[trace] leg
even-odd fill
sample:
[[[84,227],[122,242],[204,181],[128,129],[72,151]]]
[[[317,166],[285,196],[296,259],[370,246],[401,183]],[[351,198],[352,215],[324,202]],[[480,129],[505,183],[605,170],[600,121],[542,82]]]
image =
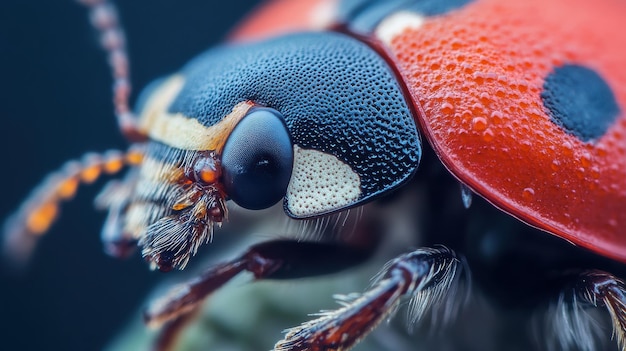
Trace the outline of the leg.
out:
[[[455,282],[456,273],[459,266],[459,261],[452,251],[444,247],[436,247],[417,250],[390,261],[379,275],[371,288],[364,294],[344,298],[339,302],[344,306],[337,310],[320,313],[320,317],[288,330],[285,338],[276,344],[274,350],[278,351],[317,350],[348,350],[371,331],[382,321],[395,311],[404,297],[411,297],[411,322],[415,323],[422,318],[427,310],[441,306]],[[447,314],[453,313],[449,309]]]
[[[197,309],[186,314],[181,315],[167,323],[159,332],[152,348],[150,349],[153,351],[163,351],[176,350],[175,346],[178,338],[188,325],[196,319],[200,313],[200,309]]]
[[[548,341],[556,344],[563,349],[595,350],[602,347],[597,343],[606,337],[600,337],[602,330],[593,317],[584,310],[591,306],[596,307],[604,307],[609,314],[613,327],[613,334],[620,350],[626,350],[625,338],[626,332],[626,286],[623,281],[609,273],[598,270],[589,270],[575,275],[567,289],[562,292],[556,307],[549,312],[549,319],[545,329],[551,331],[550,336],[554,339]]]
[[[196,278],[171,290],[168,295],[152,304],[145,314],[145,320],[148,325],[156,327],[181,317],[195,310],[211,294],[241,272],[246,271],[253,273],[255,279],[293,279],[334,273],[362,263],[369,258],[373,252],[372,248],[356,248],[351,246],[332,243],[302,242],[287,240],[275,240],[257,244],[248,249],[243,255],[231,261],[212,267]]]
[[[123,225],[124,215],[127,210],[131,200],[133,191],[136,185],[139,173],[137,169],[133,169],[128,173],[123,181],[117,180],[111,180],[95,199],[95,205],[98,210],[107,210],[108,213],[101,232],[101,237],[106,253],[114,257],[121,258],[129,257],[135,250],[138,244],[138,239],[133,234],[124,230]]]
[[[580,298],[596,307],[605,307],[609,314],[613,325],[613,333],[617,340],[618,345],[621,350],[626,350],[626,285],[622,280],[606,272],[595,270],[591,270],[581,274],[577,283],[576,289]]]

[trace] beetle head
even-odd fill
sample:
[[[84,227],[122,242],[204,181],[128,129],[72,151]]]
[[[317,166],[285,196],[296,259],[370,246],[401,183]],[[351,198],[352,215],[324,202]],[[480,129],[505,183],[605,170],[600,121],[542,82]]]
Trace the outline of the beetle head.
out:
[[[142,127],[151,140],[133,197],[138,209],[128,211],[126,227],[138,235],[146,257],[160,268],[182,267],[201,242],[211,237],[212,223],[220,223],[226,216],[225,200],[230,199],[246,209],[268,208],[282,199],[286,215],[300,219],[321,216],[357,206],[397,187],[409,179],[417,167],[421,153],[419,136],[412,114],[394,74],[380,55],[363,43],[344,35],[335,33],[310,33],[293,35],[263,42],[213,49],[195,59],[178,74],[162,81],[147,91],[141,109]]]

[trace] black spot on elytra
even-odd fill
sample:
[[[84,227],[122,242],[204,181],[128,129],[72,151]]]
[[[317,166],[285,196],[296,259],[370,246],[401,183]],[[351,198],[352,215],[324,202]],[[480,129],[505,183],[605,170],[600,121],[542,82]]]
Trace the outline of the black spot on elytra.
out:
[[[557,68],[546,78],[541,96],[545,107],[553,122],[561,127],[570,134],[574,135],[584,142],[588,142],[601,137],[614,122],[620,113],[615,97],[611,89],[601,76],[592,69],[578,65],[567,64]]]
[[[339,15],[343,22],[347,24],[353,30],[359,32],[370,32],[386,17],[396,12],[405,11],[417,13],[423,16],[433,16],[442,15],[471,3],[474,0],[387,0],[383,1],[375,0],[341,0],[339,7]]]

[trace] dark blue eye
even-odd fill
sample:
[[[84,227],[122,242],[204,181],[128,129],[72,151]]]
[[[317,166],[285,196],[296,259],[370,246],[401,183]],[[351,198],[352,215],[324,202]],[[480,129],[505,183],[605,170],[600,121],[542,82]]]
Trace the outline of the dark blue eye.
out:
[[[287,129],[283,116],[276,110],[268,108],[253,107],[248,113],[236,126],[227,140],[222,153],[223,179],[226,192],[233,201],[244,208],[257,210],[267,208],[275,204],[285,196],[292,172],[293,162],[293,148],[290,135]]]

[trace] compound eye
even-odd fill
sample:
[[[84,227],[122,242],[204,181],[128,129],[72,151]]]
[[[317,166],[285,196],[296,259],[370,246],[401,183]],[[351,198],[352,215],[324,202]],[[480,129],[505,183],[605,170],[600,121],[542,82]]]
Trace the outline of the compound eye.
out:
[[[285,195],[291,176],[293,164],[293,148],[290,135],[287,129],[283,116],[276,110],[269,108],[254,107],[236,126],[225,143],[222,154],[223,179],[226,192],[233,201],[244,208],[256,210],[270,207],[282,199]]]

